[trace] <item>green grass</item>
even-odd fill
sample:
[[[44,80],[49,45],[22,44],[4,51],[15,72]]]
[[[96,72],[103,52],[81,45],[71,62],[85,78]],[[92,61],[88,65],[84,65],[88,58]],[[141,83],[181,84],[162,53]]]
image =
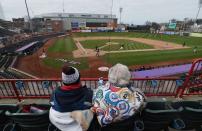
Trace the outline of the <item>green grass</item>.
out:
[[[115,40],[111,40],[112,44],[113,42],[118,44],[113,44],[106,46],[100,50],[110,51],[108,50],[112,51],[116,51],[120,49],[122,44],[124,48],[122,49],[125,50],[131,50],[146,49],[152,49],[153,47],[149,45],[137,42],[136,42],[129,40],[119,40],[113,39]],[[94,49],[97,47],[95,46],[101,47],[105,45],[109,42],[109,40],[84,40],[86,41],[81,41],[81,44],[85,47],[83,48]]]
[[[202,38],[193,37],[189,37],[173,35],[172,36],[166,35],[158,35],[146,33],[139,33],[129,32],[127,33],[74,33],[73,36],[76,37],[98,36],[111,36],[130,37],[145,38],[150,39],[159,40],[176,43],[181,45],[185,42],[187,47],[188,46],[192,48],[188,49],[177,50],[159,51],[139,52],[119,53],[107,54],[104,56],[100,57],[100,58],[105,60],[109,63],[113,64],[118,63],[122,63],[128,65],[128,66],[133,65],[152,64],[162,62],[193,59],[196,58],[202,58]],[[75,45],[73,42],[72,38],[68,37],[67,36],[66,40],[62,39],[60,39],[51,47],[47,50],[53,53],[58,52],[64,53],[65,52],[71,52],[76,49]],[[82,45],[86,48],[95,49],[96,45],[101,46],[105,45],[108,41],[109,40],[89,40],[85,41],[81,41]],[[53,58],[46,58],[43,63],[53,68],[60,68],[63,64],[63,62],[59,61],[57,61]],[[78,61],[81,62],[81,65],[77,66],[80,70],[89,68],[87,58],[76,59],[71,56],[73,55],[69,55],[66,57],[70,60]],[[145,44],[142,44],[143,47],[140,46],[140,44],[135,42],[134,44],[128,44],[127,45],[128,41],[121,41],[127,49],[131,49],[152,48],[150,47],[144,47]],[[111,45],[110,50],[115,50],[120,49],[120,45]],[[193,54],[193,49],[196,45],[198,48],[198,52],[197,54]],[[104,47],[104,50],[106,50],[110,48],[106,46],[106,49]],[[138,44],[138,48],[136,44]],[[67,43],[69,44],[64,44]]]
[[[149,39],[160,40],[164,41],[173,42],[177,44],[181,44],[181,45],[185,42],[187,46],[194,47],[196,46],[202,48],[202,38],[198,37],[189,37],[185,36],[171,35],[154,34],[146,33],[127,32],[115,32],[105,33],[101,32],[103,33],[74,33],[73,36],[76,37],[99,36],[115,36],[128,37],[145,38]]]
[[[56,41],[50,48],[49,46],[48,52],[56,53],[57,52],[68,53],[72,52],[72,51],[77,49],[77,48],[72,38],[70,37],[64,37],[66,38],[61,38],[57,40]]]
[[[108,42],[110,41],[108,40],[86,40],[84,41],[80,41],[80,42],[84,48],[91,49],[95,49],[97,45],[99,47],[103,46]]]
[[[184,60],[190,60],[196,58],[202,58],[202,38],[198,37],[192,37],[173,35],[151,34],[149,33],[138,33],[132,32],[116,33],[112,32],[110,33],[77,33],[73,34],[75,38],[76,37],[103,36],[111,36],[130,37],[143,38],[156,40],[160,40],[164,41],[171,42],[182,45],[185,41],[187,47],[188,46],[192,48],[188,49],[177,50],[159,51],[139,52],[122,53],[108,54],[102,57],[107,61],[107,62],[113,64],[117,63],[121,63],[129,65],[144,64],[151,64],[155,63],[171,61]],[[193,49],[196,45],[197,47],[198,52],[197,54],[193,54]]]
[[[72,61],[78,62],[82,63],[78,65],[69,64],[81,70],[86,69],[88,69],[89,65],[88,64],[87,58],[73,58],[72,51],[76,50],[77,48],[72,38],[73,37],[67,37],[63,38],[60,38],[57,40],[56,41],[50,48],[49,46],[48,52],[51,53],[59,53],[63,54],[65,53],[66,58],[63,59],[67,59],[68,61]],[[64,64],[64,62],[57,60],[56,59],[56,58],[54,58],[48,57],[44,59],[43,62],[44,65],[54,68],[61,69],[61,68]],[[57,58],[57,59],[61,59],[63,58]]]
[[[43,64],[44,64],[50,67],[54,68],[61,69],[61,68],[64,64],[64,62],[57,60],[54,58],[46,58],[43,60]],[[68,57],[67,59],[66,57],[67,60],[72,61],[72,60],[78,62],[82,63],[78,65],[76,65],[70,64],[70,65],[75,67],[80,70],[87,69],[89,68],[89,66],[86,58],[76,58],[78,59]]]
[[[120,53],[108,54],[102,57],[104,57],[104,58],[107,62],[112,64],[121,63],[125,64],[129,66],[134,65],[151,64],[168,61],[186,60],[189,59],[198,58],[202,57],[202,49],[198,50],[198,53],[196,54],[194,54],[192,49],[184,49],[186,50],[181,50],[163,51],[158,51],[142,52],[132,53],[134,52],[126,53]]]

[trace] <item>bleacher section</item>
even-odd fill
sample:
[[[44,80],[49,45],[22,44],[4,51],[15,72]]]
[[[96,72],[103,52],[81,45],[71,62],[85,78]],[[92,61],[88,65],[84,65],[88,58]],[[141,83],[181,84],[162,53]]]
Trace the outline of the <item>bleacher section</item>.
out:
[[[0,62],[0,68],[3,68],[4,64],[7,62],[8,58],[7,56],[3,56]]]
[[[0,78],[7,78],[11,79],[20,78],[18,79],[23,78],[17,74],[13,72],[11,72],[7,70],[12,63],[14,59],[15,55],[16,57],[19,55],[28,55],[33,53],[38,49],[43,46],[44,43],[50,38],[55,37],[59,35],[63,35],[65,33],[54,33],[56,34],[53,34],[37,35],[24,40],[16,43],[15,44],[11,44],[4,46],[6,47],[0,48],[0,55],[1,53],[0,60],[0,68],[1,72],[0,74]],[[5,36],[9,33],[6,33],[1,27],[0,30],[0,34],[1,32],[5,34],[4,36]],[[10,33],[9,35],[11,35]]]
[[[151,102],[148,102],[147,105],[143,111],[139,113],[134,115],[134,117],[125,120],[121,122],[115,123],[101,128],[95,116],[91,123],[90,127],[87,131],[112,131],[109,129],[116,129],[116,131],[120,131],[120,128],[127,127],[126,131],[173,131],[173,129],[180,130],[191,130],[195,129],[197,131],[201,131],[202,119],[202,105],[200,101],[182,101],[178,102],[166,101],[155,101]],[[41,105],[32,104],[28,105],[19,106],[15,105],[0,105],[0,127],[6,131],[11,131],[9,130],[12,126],[14,130],[19,131],[33,131],[37,130],[44,131],[54,131],[57,129],[53,126],[52,126],[49,120],[49,111],[50,105]]]
[[[0,26],[0,37],[10,36],[14,36],[12,35],[17,34],[15,32],[8,30]]]
[[[13,56],[3,56],[1,57],[0,58],[0,69],[7,69],[11,64],[13,60]]]
[[[23,77],[13,72],[7,70],[12,63],[14,59],[14,57],[12,56],[3,56],[1,57],[0,58],[0,70],[1,70],[0,74],[0,78],[15,79],[20,79]]]
[[[8,60],[7,61],[4,65],[5,70],[6,69],[12,64],[14,57],[13,56],[9,56]]]
[[[6,73],[2,72],[0,72],[0,78],[3,78],[10,79],[10,78]]]
[[[3,72],[5,73],[12,79],[21,79],[23,77],[13,72],[6,70]]]
[[[58,33],[54,34],[44,35],[39,36],[35,36],[31,38],[24,40],[20,42],[18,42],[14,44],[10,44],[4,47],[5,48],[0,48],[0,54],[4,54],[5,55],[10,54],[14,54],[15,56],[15,51],[18,49],[31,43],[37,41],[43,42],[43,41],[53,37],[55,37],[59,35],[63,35],[65,33]]]

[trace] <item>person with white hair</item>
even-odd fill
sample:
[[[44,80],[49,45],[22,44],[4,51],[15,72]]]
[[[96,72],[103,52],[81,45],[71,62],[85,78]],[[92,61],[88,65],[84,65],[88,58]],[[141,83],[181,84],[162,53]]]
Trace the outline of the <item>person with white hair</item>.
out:
[[[131,75],[131,74],[127,66],[120,64],[116,64],[116,65],[110,68],[108,76],[108,82],[104,85],[98,87],[93,96],[93,105],[92,109],[95,113],[97,117],[97,119],[99,123],[102,128],[106,127],[111,124],[119,122],[124,121],[134,116],[136,112],[142,108],[140,107],[144,107],[146,99],[145,98],[144,94],[138,89],[132,87],[130,83]],[[130,127],[119,127],[119,123],[118,126],[113,126],[115,127],[117,131],[124,131]],[[106,129],[106,128],[103,130],[115,130],[113,129]]]

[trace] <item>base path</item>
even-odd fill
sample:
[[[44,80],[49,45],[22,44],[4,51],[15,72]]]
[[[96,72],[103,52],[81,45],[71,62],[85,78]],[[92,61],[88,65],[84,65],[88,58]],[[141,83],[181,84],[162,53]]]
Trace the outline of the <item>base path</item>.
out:
[[[142,38],[138,38],[124,37],[77,37],[73,39],[77,41],[92,40],[104,40],[109,39],[109,38],[113,40],[114,39],[118,40],[116,39],[125,40],[123,39],[128,40],[129,40],[142,43],[145,44],[153,46],[156,49],[161,49],[159,50],[165,49],[163,50],[167,49],[165,50],[169,49],[167,50],[172,49],[181,49],[190,48],[185,46],[184,48],[182,45],[181,45],[170,42],[167,42],[158,40],[154,40]]]
[[[97,53],[95,50],[91,49],[86,49],[81,45],[79,41],[76,41],[75,43],[78,49],[74,51],[73,50],[73,54],[74,58],[87,57],[92,57],[96,56],[96,52]],[[105,52],[107,51],[101,51],[100,49],[99,55],[101,56],[107,53]]]

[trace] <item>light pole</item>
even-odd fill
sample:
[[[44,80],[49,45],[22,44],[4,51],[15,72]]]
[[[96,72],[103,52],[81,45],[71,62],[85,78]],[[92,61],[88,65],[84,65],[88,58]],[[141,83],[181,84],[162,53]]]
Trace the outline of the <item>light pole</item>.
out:
[[[64,0],[63,1],[63,13],[65,13],[65,8],[64,7],[65,5]]]
[[[33,34],[33,32],[32,24],[29,11],[27,3],[27,0],[25,0],[25,3],[28,17],[29,23],[29,27]]]
[[[123,8],[122,7],[119,8],[120,16],[120,25],[121,23],[122,14]]]
[[[197,33],[199,29],[198,28],[197,21],[201,8],[202,4],[202,0],[199,0],[199,9],[198,9],[195,21],[195,25],[197,26]]]

